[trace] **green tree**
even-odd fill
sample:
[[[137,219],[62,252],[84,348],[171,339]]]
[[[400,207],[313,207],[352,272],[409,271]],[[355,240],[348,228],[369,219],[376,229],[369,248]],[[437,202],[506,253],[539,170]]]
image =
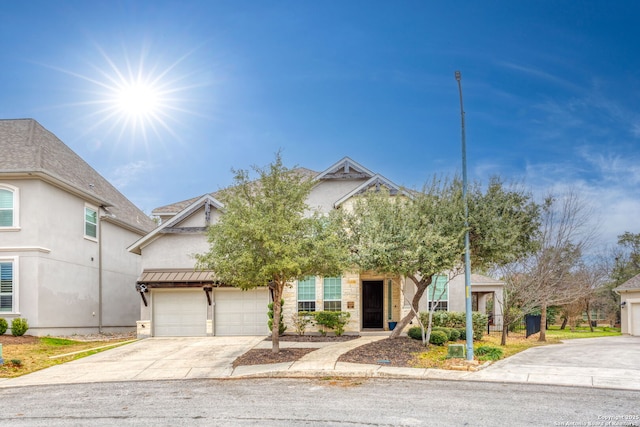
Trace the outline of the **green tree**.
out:
[[[615,253],[615,262],[612,273],[612,278],[617,286],[622,284],[639,273],[640,273],[640,233],[634,233],[626,232],[618,236],[618,248]]]
[[[274,162],[264,168],[252,167],[258,178],[252,181],[247,170],[234,171],[234,185],[222,193],[220,198],[225,207],[219,221],[209,227],[208,236],[210,248],[207,253],[197,255],[198,268],[212,270],[218,279],[222,282],[245,290],[268,285],[273,296],[272,348],[274,353],[279,353],[279,320],[281,316],[281,301],[284,287],[292,281],[310,275],[340,275],[345,267],[346,247],[342,238],[342,230],[334,213],[326,216],[311,211],[306,200],[314,183],[297,169],[288,169],[283,164],[279,152]]]
[[[392,197],[388,191],[370,191],[355,200],[351,208],[346,210],[344,215],[352,254],[351,262],[363,270],[373,270],[386,274],[401,275],[411,280],[416,286],[416,291],[410,303],[412,308],[393,331],[391,338],[397,337],[418,311],[418,304],[426,289],[431,285],[434,275],[445,273],[460,267],[463,258],[465,225],[462,198],[462,183],[458,180],[434,180],[419,192],[404,192]],[[469,192],[469,221],[472,267],[477,270],[487,269],[494,264],[506,263],[531,251],[534,247],[533,235],[538,226],[539,210],[525,191],[515,188],[506,188],[498,178],[492,179],[485,192],[480,184],[472,185]]]

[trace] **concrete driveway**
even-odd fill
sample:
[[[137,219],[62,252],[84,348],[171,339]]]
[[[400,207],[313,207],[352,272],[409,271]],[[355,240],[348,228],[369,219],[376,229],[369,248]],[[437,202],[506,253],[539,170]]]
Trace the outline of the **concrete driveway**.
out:
[[[266,337],[239,337],[219,337],[193,338],[189,337],[151,338],[142,340],[87,357],[32,373],[21,377],[0,381],[0,387],[52,384],[139,380],[206,378],[230,376],[232,369],[232,362],[239,356],[263,341]]]
[[[482,380],[529,383],[586,386],[596,387],[634,389],[640,391],[640,337],[618,336],[614,337],[591,338],[568,340],[560,344],[532,348],[500,361],[473,375],[473,380]]]

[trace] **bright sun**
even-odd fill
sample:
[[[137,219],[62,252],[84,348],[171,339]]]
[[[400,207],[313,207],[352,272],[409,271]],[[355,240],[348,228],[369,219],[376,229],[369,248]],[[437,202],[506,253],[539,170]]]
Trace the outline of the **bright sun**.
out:
[[[146,116],[155,114],[161,103],[161,96],[158,90],[152,86],[138,82],[134,82],[125,84],[118,88],[115,95],[115,103],[117,108],[123,113],[132,116]]]
[[[100,140],[110,140],[117,143],[125,139],[132,141],[132,145],[143,144],[148,148],[151,143],[160,143],[167,140],[180,141],[182,137],[174,130],[174,126],[182,125],[181,119],[189,115],[199,114],[186,107],[201,96],[199,89],[209,84],[199,80],[199,68],[187,70],[186,61],[197,48],[176,57],[173,62],[162,63],[162,55],[152,53],[149,47],[141,48],[139,54],[131,54],[125,50],[121,55],[111,56],[100,47],[96,47],[102,61],[90,62],[91,73],[80,73],[55,67],[50,67],[88,82],[91,88],[85,90],[90,99],[72,104],[81,107],[91,122],[86,128],[87,134],[101,129]],[[116,134],[115,139],[110,135]]]

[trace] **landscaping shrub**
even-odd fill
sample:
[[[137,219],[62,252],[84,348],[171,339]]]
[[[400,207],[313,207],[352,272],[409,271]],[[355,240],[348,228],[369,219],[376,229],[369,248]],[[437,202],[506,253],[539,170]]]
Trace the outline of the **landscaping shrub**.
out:
[[[448,341],[448,335],[443,331],[432,331],[429,342],[432,344],[437,345],[442,345]]]
[[[279,325],[279,329],[278,333],[280,336],[283,335],[287,328],[283,320],[283,311],[284,299],[282,299],[281,302],[281,308]],[[270,332],[272,330],[274,313],[274,306],[273,302],[272,302],[268,304],[268,326]]]
[[[440,327],[434,327],[433,326],[432,331],[441,331],[447,334],[447,340],[450,341],[451,341],[451,332],[452,328]]]
[[[296,331],[297,335],[304,335],[307,327],[313,323],[312,313],[308,312],[298,312],[292,314],[290,320]]]
[[[14,318],[12,321],[12,325],[11,327],[13,336],[23,336],[29,328],[27,320],[22,318]]]
[[[1,335],[5,334],[8,328],[8,323],[5,318],[0,318],[0,335]]]
[[[460,339],[460,332],[459,330],[454,328],[450,328],[450,341],[456,341]]]
[[[475,353],[478,357],[479,360],[491,360],[493,361],[501,359],[503,356],[503,352],[502,348],[487,345],[483,345],[475,348]]]
[[[464,329],[466,326],[466,316],[465,312],[457,312],[437,311],[433,313],[433,327],[443,327],[460,329]],[[478,312],[472,312],[472,323],[474,334],[474,340],[481,340],[487,328],[488,322],[488,315]],[[420,315],[423,324],[427,324],[428,320],[428,312],[421,312]],[[463,336],[459,339],[466,339],[466,332]]]
[[[326,328],[333,329],[336,335],[337,336],[341,336],[344,332],[344,327],[348,322],[350,317],[350,313],[346,312],[338,311],[321,311],[313,313],[316,323],[321,326],[320,332],[323,336],[326,335]]]
[[[467,341],[466,340],[466,328],[456,328],[456,329],[459,333],[459,340]]]
[[[414,326],[416,327],[411,327],[407,332],[407,334],[410,338],[418,340],[422,340],[422,331],[420,327],[418,326]]]

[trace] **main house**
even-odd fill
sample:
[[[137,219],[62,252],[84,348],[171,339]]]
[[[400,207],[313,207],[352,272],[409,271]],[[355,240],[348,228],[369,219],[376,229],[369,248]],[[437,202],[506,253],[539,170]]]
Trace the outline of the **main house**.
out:
[[[0,120],[0,316],[10,323],[13,318],[19,317],[28,319],[30,335],[53,335],[134,330],[139,314],[139,305],[132,290],[140,270],[140,257],[125,250],[129,245],[152,230],[156,224],[53,134],[32,119]]]
[[[155,209],[152,213],[161,219],[161,225],[129,247],[129,251],[142,256],[142,273],[138,280],[137,288],[141,298],[141,319],[138,323],[138,336],[267,335],[267,305],[271,298],[266,288],[243,291],[216,282],[214,274],[195,270],[195,254],[207,252],[208,248],[206,228],[220,217],[223,207],[215,192]],[[290,323],[291,316],[300,311],[332,310],[350,312],[350,321],[344,330],[354,333],[370,330],[384,330],[409,312],[409,303],[415,292],[415,284],[405,277],[382,275],[374,272],[350,271],[339,277],[310,277],[293,283],[285,289],[283,313],[285,322]],[[310,207],[324,213],[337,209],[371,187],[384,186],[394,195],[401,191],[399,186],[349,158],[344,158],[322,172],[315,172],[302,168],[297,171],[308,176],[316,182],[306,202]],[[478,275],[472,275],[472,285],[474,308],[483,312],[499,314],[499,305],[495,301],[501,298],[503,283]],[[457,276],[447,283],[440,277],[435,281],[444,293],[438,308],[453,311],[464,311],[464,277]],[[426,294],[421,301],[421,309],[426,310],[429,303]]]

